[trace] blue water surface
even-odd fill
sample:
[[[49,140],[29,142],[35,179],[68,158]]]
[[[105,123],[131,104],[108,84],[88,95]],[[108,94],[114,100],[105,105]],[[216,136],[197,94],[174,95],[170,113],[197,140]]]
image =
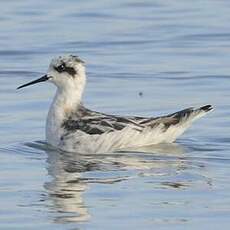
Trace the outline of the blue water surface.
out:
[[[230,2],[226,0],[180,0],[176,1],[166,0],[119,0],[115,1],[101,0],[92,1],[84,0],[49,1],[21,0],[2,0],[0,13],[0,183],[0,229],[8,230],[19,229],[69,229],[221,229],[228,229],[230,225],[230,128],[229,124],[230,114],[230,74]],[[79,155],[60,152],[47,148],[44,135],[46,115],[55,90],[52,85],[42,84],[16,91],[17,86],[39,77],[45,73],[52,58],[62,54],[78,54],[87,64],[88,83],[84,97],[84,104],[94,110],[123,115],[156,116],[173,112],[187,107],[214,104],[215,110],[194,124],[175,144],[154,146],[143,148],[127,153],[99,155]]]

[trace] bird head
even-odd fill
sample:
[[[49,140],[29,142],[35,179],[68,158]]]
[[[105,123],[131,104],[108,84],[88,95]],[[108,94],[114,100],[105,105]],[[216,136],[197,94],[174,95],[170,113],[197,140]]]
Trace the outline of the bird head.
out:
[[[79,88],[84,88],[85,82],[86,81],[85,70],[84,61],[83,61],[77,56],[71,55],[67,55],[69,56],[60,56],[52,60],[49,66],[47,73],[43,76],[35,80],[20,86],[16,89],[18,89],[34,84],[45,81],[50,82],[54,84],[61,90],[65,90]]]

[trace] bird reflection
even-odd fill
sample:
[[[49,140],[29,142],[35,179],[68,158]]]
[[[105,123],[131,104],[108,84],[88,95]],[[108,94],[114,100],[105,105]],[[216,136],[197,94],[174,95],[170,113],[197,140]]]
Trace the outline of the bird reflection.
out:
[[[88,186],[85,182],[81,180],[81,172],[87,169],[90,170],[87,166],[87,162],[82,162],[82,164],[76,155],[75,160],[69,159],[67,155],[53,150],[47,151],[48,157],[47,161],[48,163],[48,173],[51,177],[51,181],[44,184],[47,190],[54,207],[54,208],[59,214],[55,220],[57,222],[76,222],[87,221],[90,217],[87,209],[84,203],[83,197],[82,197]]]
[[[182,189],[188,186],[184,181],[173,181],[167,176],[178,175],[179,171],[183,171],[189,167],[188,162],[185,155],[186,149],[180,145],[176,144],[161,144],[133,150],[130,149],[126,151],[109,154],[100,154],[84,155],[73,153],[62,152],[52,149],[47,149],[46,145],[41,146],[38,148],[44,148],[48,156],[47,161],[47,169],[51,180],[44,185],[48,193],[49,198],[52,203],[52,207],[55,211],[55,222],[61,223],[72,222],[78,223],[88,221],[91,217],[84,196],[87,190],[89,191],[90,185],[92,183],[98,183],[111,184],[141,176],[152,176],[154,181],[156,178],[158,186],[160,181],[160,186],[176,189]],[[165,174],[169,181],[162,180],[162,178]],[[135,173],[129,173],[129,170],[136,170]],[[119,173],[115,173],[116,169]]]

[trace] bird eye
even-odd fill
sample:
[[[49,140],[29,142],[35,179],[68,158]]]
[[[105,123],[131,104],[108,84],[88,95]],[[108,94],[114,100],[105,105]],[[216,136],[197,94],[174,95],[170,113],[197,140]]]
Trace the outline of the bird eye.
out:
[[[58,68],[63,71],[64,69],[65,71],[65,67],[63,63],[62,66],[61,64]]]
[[[72,76],[74,76],[77,72],[78,71],[73,68],[75,67],[70,67],[65,65],[65,63],[62,64],[58,66],[54,66],[54,68],[58,73],[62,73],[64,72]]]
[[[66,69],[66,68],[65,64],[62,64],[60,65],[56,67],[55,66],[55,70],[59,72],[60,73],[65,71]]]

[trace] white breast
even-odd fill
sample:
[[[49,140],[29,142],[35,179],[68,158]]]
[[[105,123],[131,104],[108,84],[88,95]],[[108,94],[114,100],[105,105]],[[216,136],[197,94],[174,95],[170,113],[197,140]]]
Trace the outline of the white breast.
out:
[[[61,134],[62,136],[63,131],[61,127],[61,124],[63,119],[61,114],[57,112],[51,107],[48,114],[46,122],[46,139],[48,143],[54,146],[58,146],[60,140]]]
[[[57,100],[57,96],[56,95],[50,107],[47,118],[46,123],[46,140],[50,145],[57,146],[59,145],[60,139],[64,131],[62,127],[61,126],[65,116],[62,105],[60,107]]]

